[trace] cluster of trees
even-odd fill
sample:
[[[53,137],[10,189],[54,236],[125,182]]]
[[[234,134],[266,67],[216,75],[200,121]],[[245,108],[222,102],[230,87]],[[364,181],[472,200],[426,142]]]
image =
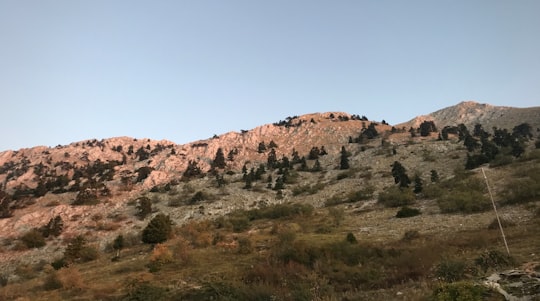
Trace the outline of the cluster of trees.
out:
[[[379,136],[379,134],[377,130],[376,131],[376,126],[377,124],[372,122],[366,127],[365,128],[365,123],[362,123],[363,127],[359,136],[355,138],[351,137],[349,137],[349,143],[364,143],[366,140],[373,139]]]
[[[511,133],[506,129],[493,128],[493,134],[487,133],[480,124],[475,125],[472,135],[468,130],[465,125],[460,124],[457,129],[459,140],[463,142],[468,151],[466,164],[465,165],[466,169],[472,169],[493,161],[498,156],[510,155],[517,158],[521,156],[525,151],[526,142],[533,138],[531,126],[525,122],[515,127],[514,127]]]

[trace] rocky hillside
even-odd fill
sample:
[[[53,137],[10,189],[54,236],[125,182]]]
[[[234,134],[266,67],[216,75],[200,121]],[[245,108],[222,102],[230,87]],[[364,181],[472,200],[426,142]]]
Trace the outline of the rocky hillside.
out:
[[[280,204],[307,206],[318,211],[305,222],[308,229],[334,218],[333,227],[340,224],[339,219],[348,220],[340,229],[382,244],[401,242],[403,231],[417,229],[417,220],[423,225],[422,235],[444,238],[458,227],[462,231],[478,231],[493,218],[486,211],[490,206],[482,182],[478,182],[479,166],[490,168],[494,194],[503,196],[515,203],[536,202],[539,193],[538,164],[538,108],[519,109],[466,102],[414,119],[409,123],[394,126],[342,112],[317,113],[291,117],[249,130],[228,133],[182,145],[167,141],[119,137],[101,140],[88,140],[57,147],[37,147],[0,153],[0,271],[0,278],[10,283],[24,283],[24,268],[53,262],[65,255],[74,238],[80,235],[99,253],[107,255],[116,236],[123,235],[134,247],[132,260],[139,265],[146,260],[141,242],[141,231],[160,213],[165,213],[177,225],[177,232],[185,224],[192,231],[196,221],[225,219],[230,214],[229,229],[233,223],[251,220],[233,217],[235,213],[268,208]],[[505,216],[531,227],[535,217],[531,207],[507,207],[500,210]],[[274,232],[265,220],[257,226],[242,228],[247,236],[262,231],[258,240],[263,257]],[[395,208],[404,204],[416,206],[425,215],[413,221],[394,218]],[[323,225],[302,234],[320,236],[334,231]],[[525,244],[520,250],[521,257],[536,252],[534,245]],[[203,235],[206,241],[224,229],[218,228]],[[508,129],[495,133],[487,132],[493,127]],[[422,183],[431,188],[420,194]],[[239,234],[225,233],[223,239]],[[427,269],[418,272],[428,278]],[[484,130],[475,128],[476,123],[482,124]],[[527,187],[513,192],[511,187]],[[291,227],[300,228],[293,220]],[[462,211],[465,215],[449,215]]]
[[[523,122],[527,122],[535,129],[540,128],[540,107],[523,108],[519,108],[503,106],[494,106],[487,104],[483,104],[472,101],[464,101],[454,106],[448,107],[429,114],[416,117],[409,121],[395,126],[400,127],[405,126],[407,129],[411,127],[417,128],[423,121],[430,120],[434,121],[437,126],[442,128],[446,126],[456,126],[461,123],[472,129],[477,124],[481,124],[484,129],[491,129],[494,127],[510,129]]]

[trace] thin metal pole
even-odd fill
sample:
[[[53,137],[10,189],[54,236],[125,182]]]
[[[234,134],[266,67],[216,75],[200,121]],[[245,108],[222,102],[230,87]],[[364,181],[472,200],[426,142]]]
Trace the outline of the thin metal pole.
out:
[[[485,180],[488,191],[488,192],[490,196],[494,211],[495,212],[498,223],[501,233],[506,249],[508,255],[510,256],[510,252],[503,229],[502,224],[497,211],[496,207],[491,190],[489,185],[488,180],[485,173],[483,168],[481,168],[483,176]]]

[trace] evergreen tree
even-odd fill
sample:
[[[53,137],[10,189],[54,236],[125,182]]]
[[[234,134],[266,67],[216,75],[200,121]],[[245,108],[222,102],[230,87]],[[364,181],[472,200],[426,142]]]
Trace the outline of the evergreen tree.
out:
[[[258,146],[258,152],[260,153],[264,153],[266,150],[267,149],[265,144],[264,141],[262,142],[260,142]]]
[[[11,196],[7,193],[1,190],[0,191],[0,218],[8,218],[12,216],[12,210],[10,205],[11,201]]]
[[[272,148],[268,154],[267,163],[268,168],[271,169],[275,168],[277,164],[277,156],[274,148]]]
[[[189,159],[188,165],[186,169],[183,174],[183,177],[187,179],[188,179],[200,176],[202,175],[202,172],[196,161],[190,160]]]
[[[116,257],[118,257],[120,256],[120,252],[124,247],[124,241],[123,234],[122,236],[121,234],[117,236],[113,242],[113,246],[112,244],[113,249],[117,251]]]
[[[439,176],[437,171],[435,170],[431,170],[430,172],[431,176],[430,174],[430,179],[432,183],[435,183],[439,181]]]
[[[523,138],[528,140],[529,139],[533,138],[532,129],[532,127],[527,123],[523,123],[519,125],[514,127],[512,131],[512,136],[518,138]]]
[[[399,184],[400,187],[408,187],[411,182],[409,178],[403,165],[397,161],[395,161],[392,165],[392,174],[394,178],[396,184]]]
[[[319,160],[316,160],[313,167],[311,171],[313,172],[317,172],[322,171],[322,168],[320,163]]]
[[[301,164],[298,170],[301,171],[307,171],[308,168],[307,163],[307,162],[304,156],[300,159],[300,164]]]
[[[470,135],[466,135],[464,138],[464,144],[469,152],[471,152],[478,148],[480,146],[477,140]]]
[[[138,212],[137,211],[137,216],[141,219],[145,219],[151,212],[152,214],[152,203],[150,199],[147,197],[143,196],[139,198],[138,198],[136,207]]]
[[[282,176],[281,176],[277,178],[273,189],[276,190],[280,190],[284,189],[284,180]]]
[[[83,249],[86,245],[86,241],[82,235],[78,235],[78,236],[71,240],[66,248],[64,252],[64,261],[68,263],[74,262],[82,257],[82,253]]]
[[[318,159],[319,155],[319,151],[318,147],[312,147],[312,148],[309,153],[308,158],[310,160],[314,160]]]
[[[226,167],[226,163],[224,154],[222,148],[218,148],[214,159],[211,165],[212,167],[212,169],[223,169]]]
[[[170,219],[170,217],[162,213],[160,213],[153,218],[149,223],[142,233],[142,240],[144,243],[153,244],[162,243],[169,239],[172,234],[172,227],[173,223]]]
[[[432,132],[437,132],[437,129],[434,122],[432,121],[425,121],[421,123],[419,128],[420,132],[420,135],[423,137],[430,136],[428,135]]]
[[[283,156],[281,160],[280,168],[281,167],[286,168],[290,168],[291,166],[290,162],[288,158],[289,157]]]
[[[301,162],[301,160],[299,156],[298,151],[296,151],[293,147],[292,156],[291,154],[292,159],[292,163],[293,165]]]
[[[40,232],[42,233],[43,237],[48,238],[46,237],[52,236],[51,235],[56,237],[60,235],[63,229],[64,224],[62,218],[58,215],[53,218],[50,219],[48,223],[44,226],[40,228]]]
[[[412,138],[415,138],[416,136],[416,129],[415,129],[412,127],[410,127],[409,132]]]
[[[421,175],[415,174],[414,181],[414,188],[413,192],[417,194],[421,192],[422,192],[423,188],[423,182],[420,176]]]
[[[272,140],[271,140],[268,146],[270,148],[278,148],[278,145]]]
[[[340,165],[340,170],[349,169],[349,161],[348,159],[349,155],[344,146],[342,146],[341,150]]]

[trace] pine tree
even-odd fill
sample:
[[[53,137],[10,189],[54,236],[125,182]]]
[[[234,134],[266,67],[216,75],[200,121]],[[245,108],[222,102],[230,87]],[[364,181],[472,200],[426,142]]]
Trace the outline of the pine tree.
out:
[[[170,219],[170,217],[162,213],[160,213],[153,218],[149,223],[142,233],[142,240],[144,243],[153,244],[165,242],[172,234],[172,222]]]
[[[70,241],[64,252],[64,261],[69,262],[67,263],[73,262],[81,258],[82,254],[82,251],[86,244],[86,241],[83,236],[79,235]]]
[[[415,193],[419,193],[422,192],[423,188],[423,182],[421,178],[417,173],[414,178],[414,188],[413,192]]]
[[[432,183],[435,183],[439,181],[439,176],[437,171],[435,170],[431,170],[430,172],[431,174],[430,179]]]
[[[211,165],[212,167],[212,169],[224,169],[226,166],[226,162],[224,154],[222,148],[218,148],[214,159]]]
[[[342,146],[341,150],[340,167],[341,170],[348,169],[349,169],[349,161],[348,159],[349,155],[344,146]]]
[[[120,256],[120,252],[124,247],[124,241],[123,234],[122,236],[121,234],[117,236],[113,242],[113,246],[112,244],[113,249],[117,251],[116,257],[118,257]]]
[[[316,160],[313,167],[311,171],[313,172],[317,172],[322,171],[322,168],[320,163],[319,160]]]
[[[260,153],[264,153],[266,150],[267,149],[265,144],[264,141],[262,142],[260,142],[258,148],[258,152]]]
[[[268,154],[267,163],[268,168],[271,169],[275,168],[277,163],[277,156],[274,148],[272,148]]]
[[[151,200],[147,197],[143,196],[143,197],[138,198],[137,207],[136,205],[137,211],[138,209],[137,216],[141,219],[143,219],[152,212],[152,204]]]
[[[392,165],[392,174],[394,178],[396,184],[399,184],[400,187],[408,187],[411,182],[409,178],[403,165],[397,161],[395,161]]]

